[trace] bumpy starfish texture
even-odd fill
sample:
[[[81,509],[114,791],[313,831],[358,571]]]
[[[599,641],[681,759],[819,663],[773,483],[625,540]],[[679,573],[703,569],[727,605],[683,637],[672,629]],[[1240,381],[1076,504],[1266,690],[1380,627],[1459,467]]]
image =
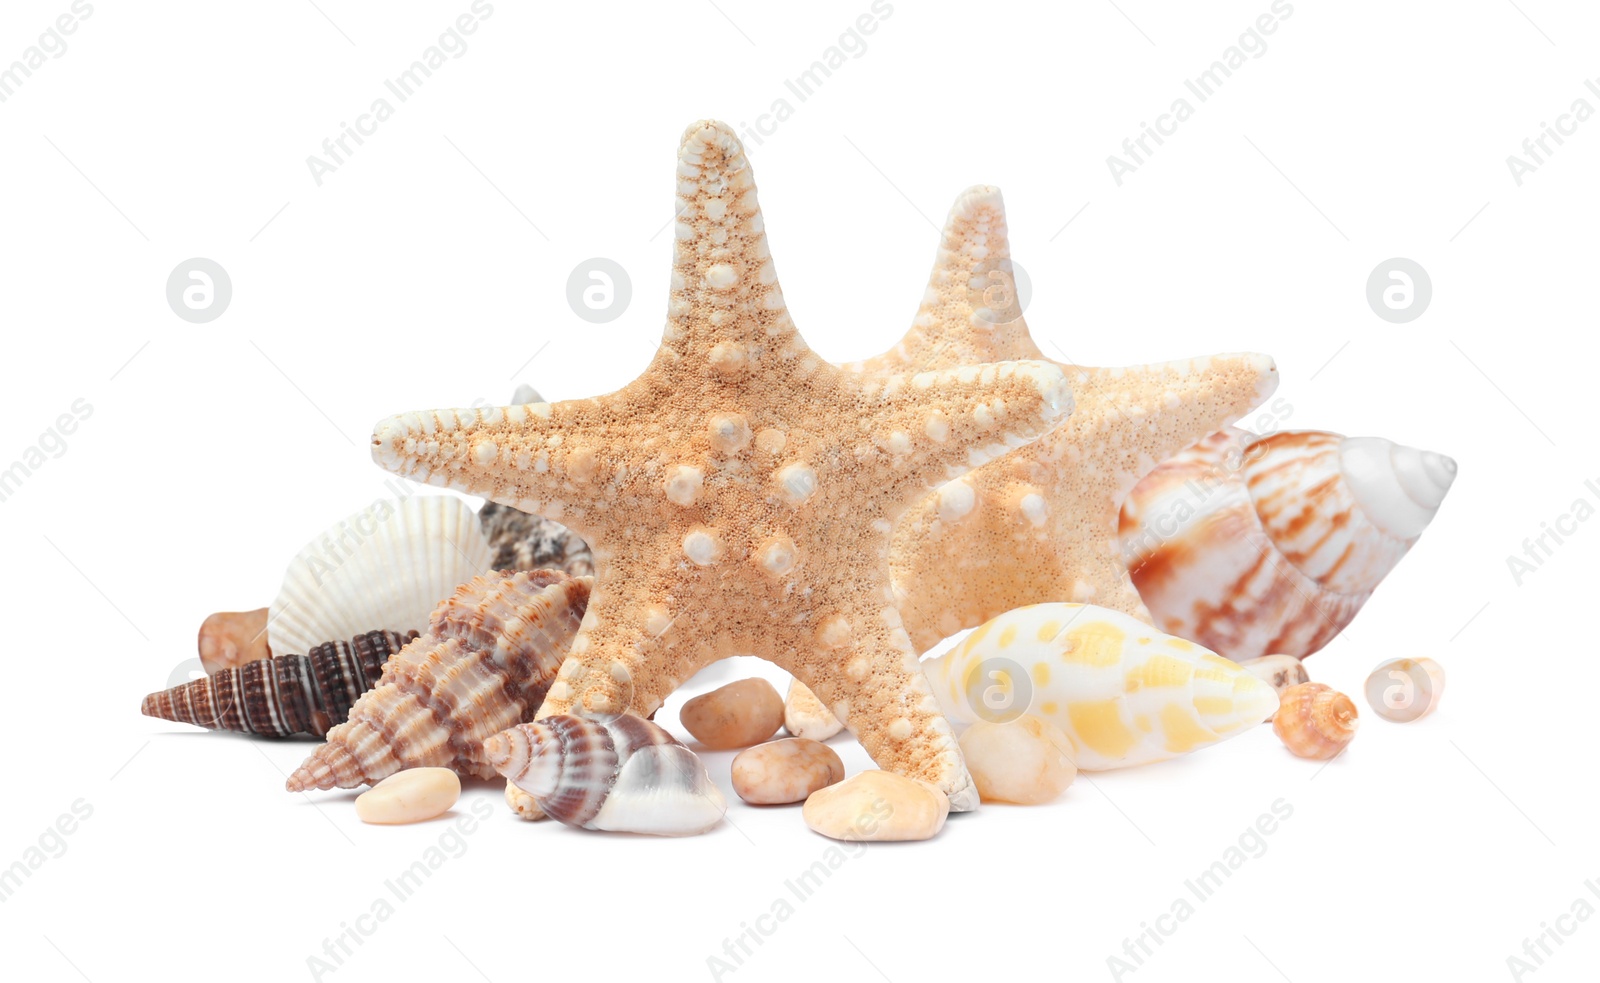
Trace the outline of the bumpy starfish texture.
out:
[[[1124,567],[1118,536],[1118,512],[1123,499],[1138,480],[1171,455],[1245,414],[1275,389],[1278,375],[1270,357],[1256,354],[1228,354],[1173,362],[1120,368],[1093,368],[1060,362],[1073,389],[1075,408],[1068,420],[1049,435],[945,485],[897,522],[891,559],[900,610],[914,646],[924,652],[944,638],[1017,607],[1042,602],[1089,602],[1152,622]],[[1045,358],[1031,337],[1008,285],[1012,268],[1003,202],[997,188],[981,186],[964,191],[950,211],[924,300],[909,332],[889,353],[845,367],[870,379],[901,372],[1004,360]]]
[[[971,809],[978,801],[955,740],[925,679],[893,601],[888,559],[893,521],[931,489],[1052,429],[1071,405],[1062,370],[1042,361],[1008,362],[941,371],[865,376],[830,365],[811,351],[790,321],[773,267],[749,165],[737,139],[723,123],[691,125],[679,147],[676,239],[668,318],[660,350],[644,374],[616,393],[588,400],[403,414],[377,424],[373,457],[389,470],[555,519],[577,531],[593,548],[598,582],[579,632],[539,714],[631,712],[648,716],[683,681],[708,662],[734,654],[755,654],[777,663],[813,689],[853,732],[879,766],[933,782],[948,793],[954,809]]]

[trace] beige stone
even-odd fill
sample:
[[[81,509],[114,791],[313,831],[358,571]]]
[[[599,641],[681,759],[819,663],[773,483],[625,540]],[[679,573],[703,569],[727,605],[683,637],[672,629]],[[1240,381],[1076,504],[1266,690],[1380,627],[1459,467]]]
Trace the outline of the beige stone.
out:
[[[880,770],[868,770],[845,781],[813,792],[806,800],[802,813],[807,824],[813,831],[835,839],[850,841],[897,841],[930,839],[942,829],[949,811],[949,797],[931,783]]]
[[[755,677],[734,682],[687,701],[679,713],[680,722],[694,738],[707,748],[717,750],[747,747],[771,739],[783,721],[783,701],[773,686],[763,678]]]
[[[762,805],[803,802],[815,791],[841,781],[845,774],[843,763],[835,751],[826,745],[807,739],[790,738],[771,742],[749,748],[735,757],[731,767],[731,780],[735,792],[746,802]]]
[[[960,745],[982,801],[1036,804],[1053,800],[1074,780],[1077,772],[1071,742],[1057,726],[1041,718],[1026,714],[1007,722],[980,721],[971,725],[961,736]]]
[[[821,741],[833,736],[843,730],[843,725],[811,691],[797,680],[793,680],[785,701],[784,728],[795,737]]]
[[[364,822],[375,824],[402,824],[418,822],[437,817],[450,809],[459,798],[461,789],[459,777],[448,768],[424,767],[400,771],[383,780],[355,800],[356,815]]]

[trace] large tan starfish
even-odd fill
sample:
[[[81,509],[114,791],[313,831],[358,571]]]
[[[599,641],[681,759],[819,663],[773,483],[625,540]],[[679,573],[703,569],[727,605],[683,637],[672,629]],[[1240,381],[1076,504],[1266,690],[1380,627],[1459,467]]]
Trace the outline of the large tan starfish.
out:
[[[879,766],[933,782],[949,794],[952,809],[973,809],[977,801],[953,734],[927,684],[893,601],[888,559],[893,521],[933,488],[1050,430],[1071,406],[1062,370],[1046,361],[1027,361],[868,377],[830,365],[810,350],[790,320],[775,274],[747,158],[730,128],[704,121],[688,128],[679,150],[676,240],[668,319],[660,349],[645,373],[616,393],[588,400],[403,414],[376,425],[373,458],[398,474],[464,491],[559,521],[578,532],[593,549],[598,581],[580,631],[538,716],[571,711],[652,713],[681,682],[716,658],[748,653],[772,660],[814,689],[850,728]]]
[[[1073,415],[1051,434],[945,485],[901,518],[895,528],[891,562],[902,619],[919,653],[945,638],[1017,607],[1040,602],[1088,602],[1152,621],[1126,573],[1118,537],[1118,512],[1123,499],[1137,481],[1171,455],[1245,414],[1275,389],[1278,375],[1270,357],[1256,354],[1228,354],[1173,362],[1118,368],[1092,368],[1062,362],[1075,397]],[[1044,358],[1016,305],[1004,206],[997,188],[980,186],[966,190],[951,207],[924,299],[910,330],[889,353],[845,367],[873,379],[901,372],[1005,360]]]

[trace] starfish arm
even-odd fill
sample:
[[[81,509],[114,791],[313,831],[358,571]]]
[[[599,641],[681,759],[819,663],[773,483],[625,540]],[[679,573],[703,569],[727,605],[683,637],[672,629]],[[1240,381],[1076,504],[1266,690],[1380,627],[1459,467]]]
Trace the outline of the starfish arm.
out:
[[[1130,367],[1095,368],[1064,365],[1076,399],[1075,415],[1062,427],[1062,435],[1075,435],[1076,448],[1096,447],[1096,454],[1112,453],[1121,481],[1114,494],[1118,505],[1136,482],[1163,461],[1198,440],[1235,421],[1260,404],[1276,390],[1279,379],[1274,361],[1268,355],[1253,353],[1230,353]],[[1069,452],[1062,464],[1076,469],[1079,463]]]
[[[626,569],[594,592],[579,630],[538,713],[538,719],[579,710],[593,714],[631,712],[648,718],[682,682],[706,665],[728,653],[710,644],[697,644],[692,632],[696,618],[689,617],[680,622],[657,600],[663,592],[650,588],[641,593]]]
[[[858,412],[860,435],[853,449],[858,465],[868,470],[876,487],[906,486],[904,501],[916,501],[918,491],[937,487],[1050,432],[1073,410],[1073,397],[1058,366],[1044,360],[992,363],[864,381],[865,402]]]
[[[582,503],[587,489],[603,486],[613,479],[611,463],[599,438],[607,413],[601,398],[551,404],[542,402],[504,407],[456,409],[403,413],[381,421],[374,428],[371,451],[376,464],[411,480],[449,488],[564,522],[584,534]]]
[[[821,701],[851,731],[879,768],[933,783],[948,794],[952,811],[969,811],[977,807],[978,798],[954,734],[934,695],[894,607],[886,603],[879,607],[866,603],[847,608],[820,627],[813,652],[800,647],[774,660],[789,671]]]
[[[964,190],[949,210],[923,300],[909,330],[895,347],[879,356],[843,366],[850,371],[879,376],[975,363],[1043,358],[1023,320],[1009,244],[1004,205],[998,188],[981,184]]]

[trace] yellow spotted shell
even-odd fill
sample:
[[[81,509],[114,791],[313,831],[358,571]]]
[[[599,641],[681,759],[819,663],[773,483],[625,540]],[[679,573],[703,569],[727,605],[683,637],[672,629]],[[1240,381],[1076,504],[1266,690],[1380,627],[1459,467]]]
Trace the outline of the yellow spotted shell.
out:
[[[1047,603],[1011,610],[974,630],[952,650],[923,664],[933,690],[945,713],[957,722],[1004,721],[1028,712],[1054,722],[1073,743],[1080,770],[1107,770],[1167,759],[1242,733],[1271,716],[1279,706],[1275,689],[1252,673],[1192,642],[1170,636],[1119,612],[1085,604]]]

